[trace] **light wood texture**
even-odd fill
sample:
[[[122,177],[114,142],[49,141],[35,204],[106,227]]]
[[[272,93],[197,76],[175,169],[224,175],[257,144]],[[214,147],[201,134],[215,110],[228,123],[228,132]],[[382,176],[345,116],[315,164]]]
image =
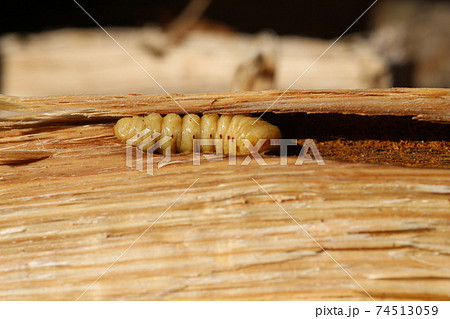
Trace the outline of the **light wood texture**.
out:
[[[103,119],[115,119],[126,116],[148,114],[152,112],[165,113],[184,113],[183,108],[192,113],[261,113],[266,111],[277,113],[340,113],[345,114],[410,116],[418,120],[437,122],[450,122],[450,89],[418,89],[396,88],[392,89],[354,90],[338,90],[288,91],[275,103],[284,91],[275,91],[203,94],[173,95],[178,105],[168,95],[140,95],[136,94],[120,95],[78,95],[25,98],[6,96],[0,96],[0,121],[6,117],[9,121],[0,124],[11,127],[48,121],[73,121],[82,119],[88,121]]]
[[[115,94],[124,92],[131,93],[157,94],[164,93],[126,53],[99,28],[85,30],[65,29],[24,36],[13,34],[3,36],[0,40],[2,60],[2,92],[9,95],[34,96],[73,94]],[[204,92],[228,92],[234,84],[236,72],[244,64],[251,63],[257,55],[266,51],[261,41],[265,36],[212,31],[193,31],[184,35],[182,42],[174,43],[172,33],[165,33],[157,28],[107,28],[108,32],[169,92],[187,93]],[[359,39],[339,41],[293,88],[362,89],[391,86],[390,72],[385,61],[366,40]],[[273,37],[275,78],[271,89],[285,89],[331,45],[332,41],[328,41],[291,36]]]
[[[151,225],[166,212],[105,275],[82,296],[82,300],[133,299],[259,299],[268,300],[321,299],[370,300],[369,296],[251,179],[254,178],[376,300],[413,299],[450,300],[450,170],[345,163],[325,159],[325,167],[313,162],[295,166],[296,157],[290,157],[286,166],[280,166],[278,157],[265,157],[266,167],[252,162],[248,165],[229,166],[227,161],[202,161],[201,166],[194,166],[190,155],[179,155],[172,158],[174,163],[155,170],[153,176],[126,166],[125,147],[113,135],[111,118],[131,114],[148,113],[149,109],[176,110],[169,99],[159,96],[86,97],[72,96],[37,99],[3,98],[2,107],[10,112],[31,112],[20,122],[9,117],[0,122],[0,153],[11,151],[36,152],[25,162],[26,154],[17,155],[23,161],[0,166],[0,299],[75,300]],[[339,94],[329,92],[324,104],[325,93],[291,92],[276,107],[277,111],[311,110],[315,95],[320,99],[314,111],[333,111],[348,101],[348,112],[376,113],[374,106],[381,96],[389,96],[394,106],[384,108],[384,112],[444,120],[448,118],[448,90],[430,90],[424,91],[393,90],[346,93],[363,103],[358,107],[350,98],[337,102]],[[233,107],[227,111],[253,106],[260,111],[276,96],[275,92],[237,94],[241,99],[233,99],[228,95],[177,96],[180,102],[196,112]],[[285,101],[298,101],[289,107]],[[184,191],[198,179],[183,196]]]

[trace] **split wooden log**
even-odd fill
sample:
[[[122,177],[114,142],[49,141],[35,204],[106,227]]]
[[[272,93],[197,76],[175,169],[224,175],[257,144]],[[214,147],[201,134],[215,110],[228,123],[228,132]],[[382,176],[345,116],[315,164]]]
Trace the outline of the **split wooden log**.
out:
[[[313,160],[296,166],[297,155],[290,156],[284,166],[277,156],[264,156],[265,166],[254,161],[242,166],[243,158],[238,158],[237,165],[229,165],[228,160],[210,161],[202,158],[199,166],[194,166],[190,155],[173,155],[172,164],[160,168],[154,163],[153,176],[136,169],[135,157],[127,167],[125,147],[112,134],[113,119],[127,115],[180,110],[164,96],[82,96],[31,98],[1,97],[0,152],[36,152],[29,161],[3,163],[0,167],[0,300],[47,300],[104,299],[147,300],[213,299],[282,300],[308,299],[377,300],[449,300],[450,260],[450,170],[353,163],[325,159],[325,165],[319,165]],[[427,121],[449,122],[449,90],[413,90],[400,89],[382,91],[290,92],[274,106],[273,111],[281,112],[348,113],[371,115],[408,116]],[[262,112],[280,92],[176,96],[178,102],[190,112],[236,112],[247,111]],[[432,122],[428,130],[446,125]],[[116,262],[117,258],[128,248],[127,252]],[[114,263],[100,279],[101,274]]]
[[[187,93],[208,92],[228,92],[231,88],[239,90],[254,89],[236,82],[247,63],[251,69],[260,56],[273,67],[274,79],[268,83],[269,87],[258,87],[254,90],[286,88],[330,46],[330,41],[288,36],[278,37],[274,35],[268,58],[264,39],[266,35],[251,35],[212,31],[193,31],[185,35],[181,43],[173,43],[172,33],[164,33],[159,28],[107,28],[111,35],[169,92]],[[36,96],[74,94],[115,94],[122,92],[153,94],[163,93],[155,82],[100,29],[84,30],[69,30],[53,31],[25,36],[12,34],[3,36],[0,40],[2,63],[2,94],[24,96]],[[365,89],[377,87],[390,87],[392,82],[387,64],[367,41],[360,39],[340,41],[296,84],[295,88],[310,89],[324,88],[331,89]],[[266,69],[265,65],[249,74],[258,74]]]
[[[19,98],[10,96],[0,96],[1,109],[8,118],[2,125],[10,127],[32,123],[36,124],[40,121],[63,121],[80,120],[89,121],[103,119],[115,119],[126,116],[147,114],[154,112],[165,114],[170,113],[176,113],[183,114],[185,110],[192,113],[210,113],[233,114],[270,112],[277,113],[332,113],[366,115],[371,116],[377,115],[408,116],[421,121],[441,122],[446,123],[450,122],[450,89],[423,89],[393,88],[395,89],[289,91],[285,93],[281,91],[246,92],[235,93],[193,94],[186,95],[176,94],[171,95],[176,101],[167,95],[142,95],[138,94],[116,95],[79,95]],[[7,118],[0,113],[0,120]]]

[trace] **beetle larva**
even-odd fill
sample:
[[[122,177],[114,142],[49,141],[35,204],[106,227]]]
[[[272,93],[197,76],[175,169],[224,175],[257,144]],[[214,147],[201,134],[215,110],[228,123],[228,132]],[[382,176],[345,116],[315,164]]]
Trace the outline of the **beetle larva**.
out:
[[[266,141],[258,149],[258,153],[267,153],[270,149],[270,139],[281,139],[281,133],[278,127],[260,119],[256,123],[254,117],[243,115],[227,115],[207,114],[200,117],[194,114],[185,115],[182,119],[179,115],[172,113],[163,117],[159,114],[153,113],[144,117],[139,116],[127,117],[120,119],[114,127],[115,136],[121,141],[126,142],[132,138],[138,136],[132,141],[132,145],[138,145],[143,139],[154,136],[152,134],[159,136],[155,139],[149,138],[150,142],[146,143],[142,149],[146,150],[158,140],[164,137],[169,140],[163,143],[158,150],[161,154],[174,153],[192,153],[194,148],[193,139],[214,139],[214,145],[201,145],[201,151],[207,153],[215,152],[229,155],[234,150],[230,149],[230,140],[235,143],[235,153],[238,155],[246,155],[250,154],[245,140],[248,140],[252,145],[256,145],[260,140],[264,139]]]

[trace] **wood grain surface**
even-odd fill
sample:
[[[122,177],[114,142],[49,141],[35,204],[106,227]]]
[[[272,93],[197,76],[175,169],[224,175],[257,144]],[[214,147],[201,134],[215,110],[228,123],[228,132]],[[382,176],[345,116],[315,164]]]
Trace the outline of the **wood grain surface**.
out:
[[[96,97],[72,96],[40,99],[3,97],[2,109],[9,114],[0,124],[0,152],[5,159],[0,166],[0,300],[178,300],[183,299],[218,300],[324,300],[331,299],[354,300],[450,300],[450,170],[351,163],[326,159],[322,167],[314,161],[295,166],[296,156],[289,156],[287,165],[281,165],[277,156],[263,157],[267,165],[258,165],[253,159],[249,165],[240,165],[244,158],[238,158],[237,165],[229,165],[228,160],[207,161],[203,157],[200,166],[192,165],[192,155],[175,155],[170,165],[154,169],[153,176],[126,166],[125,146],[113,136],[111,119],[124,115],[149,113],[149,109],[161,111],[179,111],[168,98],[161,96]],[[334,112],[345,104],[348,112],[374,114],[381,112],[414,116],[420,119],[445,122],[448,118],[448,90],[425,90],[416,94],[416,99],[405,100],[406,89],[385,91],[350,92],[347,100],[339,100],[338,93],[289,92],[273,109],[278,112],[288,112],[292,109],[317,112]],[[179,102],[192,105],[189,111],[198,112],[225,110],[233,112],[251,107],[262,112],[276,92],[258,93],[243,93],[233,100],[226,95],[177,96]],[[374,109],[380,95],[392,97],[384,100],[393,104],[381,111]],[[320,96],[330,103],[319,103],[313,108],[313,96]],[[10,112],[31,112],[20,119]]]
[[[172,94],[177,103],[167,95],[142,95],[138,94],[118,95],[81,95],[65,96],[33,97],[23,98],[0,95],[0,110],[21,112],[16,117],[8,116],[9,123],[1,123],[2,126],[12,126],[15,119],[16,124],[35,123],[39,121],[69,121],[109,119],[116,119],[120,117],[134,115],[144,115],[153,112],[164,113],[184,113],[184,109],[192,113],[229,113],[233,114],[248,113],[261,113],[267,111],[277,113],[333,113],[367,115],[381,115],[410,116],[419,120],[441,122],[450,122],[450,89],[419,89],[396,88],[392,89],[354,90],[336,90],[288,91],[284,95],[282,91],[275,91],[203,94]]]

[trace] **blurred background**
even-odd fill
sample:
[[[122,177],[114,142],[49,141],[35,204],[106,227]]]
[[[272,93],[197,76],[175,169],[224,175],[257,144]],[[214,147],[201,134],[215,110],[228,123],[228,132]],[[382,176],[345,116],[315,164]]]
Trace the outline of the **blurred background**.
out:
[[[97,20],[125,50],[169,92],[178,93],[241,91],[248,90],[287,89],[374,1],[356,0],[337,1],[333,0],[306,1],[282,0],[277,1],[197,0],[152,1],[136,0],[89,1],[79,0],[79,4]],[[74,94],[164,93],[136,63],[71,0],[58,1],[35,1],[9,2],[2,4],[3,16],[0,22],[0,93],[8,95],[31,96]],[[348,89],[383,88],[395,86],[408,87],[450,87],[450,1],[425,0],[380,0],[319,60],[299,80],[291,89]]]

